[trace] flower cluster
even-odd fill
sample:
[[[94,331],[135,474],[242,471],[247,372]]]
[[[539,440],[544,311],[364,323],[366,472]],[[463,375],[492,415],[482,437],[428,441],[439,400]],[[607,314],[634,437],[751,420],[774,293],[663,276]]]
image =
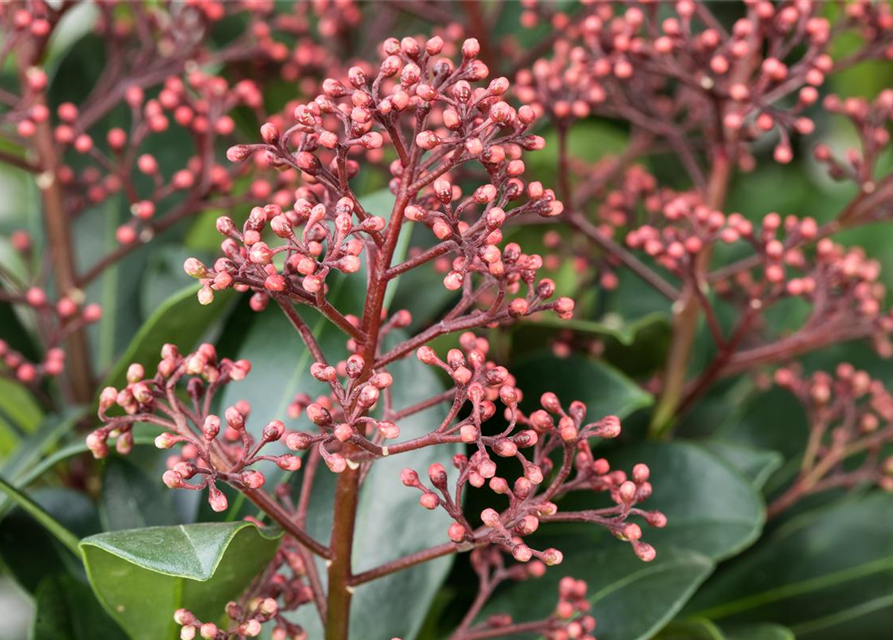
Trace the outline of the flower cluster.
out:
[[[240,234],[229,219],[218,220],[218,229],[238,244],[223,242],[227,259],[210,269],[189,261],[185,270],[206,283],[200,297],[211,300],[212,290],[242,284],[265,294],[255,302],[260,308],[270,291],[324,308],[325,279],[332,268],[350,273],[360,270],[362,252],[391,253],[395,247],[384,244],[383,233],[406,220],[428,226],[438,242],[434,246],[384,273],[387,279],[446,255],[456,255],[443,282],[448,290],[463,290],[463,309],[486,292],[496,292],[486,316],[491,322],[551,308],[568,318],[573,307],[570,299],[546,304],[541,301],[553,295],[554,283],[535,280],[542,258],[524,254],[514,242],[501,249],[503,225],[511,219],[526,215],[555,216],[563,211],[553,192],[537,182],[524,183],[523,151],[543,148],[543,139],[527,133],[536,116],[527,105],[516,109],[503,100],[510,83],[499,77],[484,87],[472,86],[488,76],[488,69],[477,57],[481,46],[472,38],[461,44],[461,64],[439,56],[445,49],[443,38],[435,37],[422,44],[412,38],[386,40],[382,47],[385,58],[372,78],[364,67],[351,67],[344,82],[331,77],[322,83],[323,92],[312,102],[294,107],[295,124],[284,132],[270,122],[261,127],[262,144],[232,146],[227,155],[236,162],[262,152],[272,165],[300,170],[305,183],[290,209],[277,203],[254,209]],[[390,188],[398,199],[399,219],[390,221],[365,209],[348,183],[360,167],[351,154],[377,152],[387,143],[398,157],[390,165]],[[489,180],[464,197],[461,188],[450,180],[449,173],[472,161],[481,164]],[[266,224],[287,243],[271,250],[259,237]],[[528,289],[526,297],[508,302],[505,296],[519,292],[522,280]],[[276,253],[285,253],[282,267],[270,266]],[[475,287],[475,274],[483,281]]]
[[[178,609],[174,614],[174,621],[181,626],[180,635],[181,640],[236,640],[258,637],[262,631],[262,625],[272,622],[273,628],[270,637],[274,640],[307,640],[307,633],[302,627],[288,620],[286,614],[313,601],[313,592],[308,583],[308,573],[307,562],[314,561],[304,554],[293,540],[285,539],[261,579],[238,601],[228,603],[225,609],[228,624],[222,627],[218,622],[202,621],[187,609]]]
[[[0,301],[17,305],[33,314],[42,333],[44,352],[42,362],[32,362],[24,354],[13,349],[0,338],[0,372],[7,373],[26,385],[35,385],[45,377],[58,377],[65,371],[66,356],[62,346],[68,336],[89,324],[97,323],[103,315],[100,305],[93,303],[86,304],[80,296],[63,296],[53,301],[46,289],[36,286],[29,286],[11,273],[6,273],[0,267],[0,274],[9,276],[7,288],[0,291]],[[31,238],[23,232],[17,232],[12,239],[13,245],[22,256],[25,264],[32,251]]]
[[[443,442],[458,440],[474,447],[471,455],[458,454],[452,460],[458,474],[452,485],[445,467],[437,462],[427,469],[429,488],[412,468],[402,471],[402,484],[421,490],[420,504],[427,509],[443,508],[454,520],[447,533],[456,545],[489,543],[501,546],[521,563],[535,558],[550,566],[561,562],[562,554],[557,549],[533,550],[522,539],[535,532],[543,521],[581,521],[601,524],[622,540],[629,541],[639,558],[649,562],[656,556],[653,547],[641,541],[642,532],[639,525],[626,521],[631,516],[642,516],[651,526],[663,527],[667,519],[659,512],[644,512],[636,506],[651,494],[648,466],[639,463],[628,477],[625,472],[611,470],[608,461],[594,455],[589,442],[593,438],[611,439],[620,434],[620,421],[612,415],[592,423],[585,423],[586,406],[575,401],[566,412],[553,392],[542,395],[542,408],[526,416],[517,408],[522,396],[506,369],[486,360],[488,341],[467,333],[459,338],[464,350],[452,349],[444,363],[429,346],[419,349],[418,356],[423,363],[443,368],[453,379],[456,389],[450,416],[430,438]],[[501,512],[489,507],[478,516],[483,526],[477,529],[461,511],[462,495],[466,485],[479,488],[485,485],[494,493],[507,498],[509,506]],[[615,506],[593,511],[562,513],[553,501],[572,491],[608,492]],[[523,473],[512,482],[498,474],[497,460],[516,458]],[[485,424],[497,415],[496,399],[503,403],[506,426],[494,435],[485,435]],[[466,403],[470,409],[465,419],[453,420]],[[552,458],[560,451],[561,465],[556,468]]]
[[[875,484],[887,491],[893,491],[893,459],[884,449],[893,439],[893,396],[884,387],[883,383],[848,363],[841,363],[833,374],[821,371],[805,377],[798,366],[779,368],[774,375],[774,383],[794,394],[805,408],[809,422],[809,438],[798,473],[791,486],[768,506],[769,517],[777,515],[805,497],[815,493],[867,483]]]
[[[165,230],[202,211],[251,201],[294,186],[295,174],[281,173],[272,178],[246,179],[265,168],[264,162],[228,168],[218,163],[220,143],[231,144],[239,138],[234,117],[238,110],[262,123],[266,118],[259,80],[297,74],[308,66],[332,63],[308,36],[307,27],[276,13],[273,2],[224,3],[211,1],[159,6],[145,3],[97,3],[93,30],[105,44],[107,62],[88,95],[62,88],[52,92],[45,55],[77,3],[37,2],[9,2],[0,7],[0,66],[14,73],[5,75],[0,106],[0,136],[3,162],[34,176],[42,201],[52,269],[35,269],[24,282],[5,267],[0,272],[4,300],[37,309],[44,364],[23,363],[16,354],[9,355],[7,365],[22,381],[31,382],[43,374],[57,375],[64,359],[58,349],[68,352],[69,369],[63,387],[71,399],[84,403],[95,390],[91,353],[83,323],[72,320],[83,306],[89,323],[98,319],[97,309],[85,303],[85,291],[111,267]],[[118,246],[90,261],[72,239],[81,219],[101,212],[111,215],[121,202],[131,215],[117,229]],[[245,29],[219,46],[212,37],[219,24],[229,17],[244,19]],[[43,317],[48,304],[38,300],[40,291],[54,291],[63,325]],[[172,132],[180,133],[179,166],[166,160]],[[278,34],[302,34],[293,49],[276,39]],[[10,237],[14,247],[31,244],[20,231]],[[346,7],[338,15],[358,17]]]
[[[673,15],[665,17],[644,3],[623,4],[584,2],[579,14],[571,17],[531,2],[521,21],[527,25],[535,23],[538,9],[555,25],[561,24],[565,34],[554,43],[554,56],[537,60],[529,71],[519,73],[520,96],[564,125],[595,112],[628,121],[677,147],[690,144],[693,134],[721,135],[740,147],[742,164],[754,165],[745,146],[774,131],[778,137],[773,156],[780,164],[792,160],[791,134],[812,134],[815,124],[804,112],[818,101],[827,74],[865,59],[893,57],[893,14],[888,6],[853,1],[834,24],[820,15],[821,3],[802,0],[777,7],[771,2],[756,0],[746,2],[748,12],[727,30],[709,9],[692,0],[675,2]],[[863,46],[849,58],[835,64],[829,54],[833,33],[849,30],[863,37]],[[686,153],[688,168],[700,172],[691,148]],[[726,131],[715,131],[718,122]]]
[[[859,147],[848,147],[839,158],[826,143],[817,145],[814,150],[815,159],[826,166],[831,178],[851,181],[859,187],[859,196],[842,214],[839,221],[842,225],[849,226],[889,219],[893,213],[893,180],[881,170],[880,158],[890,142],[889,123],[893,118],[893,90],[884,90],[872,101],[856,97],[844,98],[831,94],[823,100],[823,108],[829,113],[843,115],[850,121],[857,135]]]
[[[587,598],[587,585],[585,581],[566,577],[559,580],[558,591],[559,600],[552,615],[537,621],[515,622],[509,615],[493,614],[480,623],[474,624],[475,617],[486,599],[497,587],[510,580],[522,580],[541,577],[546,571],[545,565],[538,561],[533,561],[526,565],[506,565],[503,555],[499,549],[490,547],[471,551],[471,564],[480,579],[480,587],[475,603],[451,638],[455,640],[470,640],[474,638],[510,636],[519,633],[540,633],[548,640],[562,640],[573,638],[584,640],[592,640],[596,622],[589,612],[591,605]]]
[[[210,412],[211,402],[217,392],[230,382],[244,379],[252,366],[245,360],[218,359],[215,348],[206,342],[193,353],[183,356],[172,344],[164,345],[155,377],[146,378],[144,368],[138,364],[131,365],[127,372],[127,386],[121,389],[107,387],[100,393],[99,416],[106,424],[89,435],[86,443],[96,458],[108,455],[108,439],[114,438],[117,452],[125,454],[133,447],[133,424],[151,424],[165,429],[155,440],[156,447],[167,450],[179,445],[179,453],[169,457],[163,480],[168,487],[175,489],[208,490],[208,502],[215,511],[227,510],[227,498],[216,486],[216,482],[224,482],[238,488],[256,490],[265,484],[265,475],[250,467],[262,461],[270,461],[287,471],[298,471],[302,459],[290,454],[262,456],[261,451],[266,445],[281,440],[285,434],[285,424],[275,419],[264,427],[260,438],[255,440],[245,426],[252,408],[244,400],[225,410],[223,419]],[[176,388],[184,383],[192,406],[180,398]],[[124,415],[109,415],[109,411],[116,408],[123,410]]]

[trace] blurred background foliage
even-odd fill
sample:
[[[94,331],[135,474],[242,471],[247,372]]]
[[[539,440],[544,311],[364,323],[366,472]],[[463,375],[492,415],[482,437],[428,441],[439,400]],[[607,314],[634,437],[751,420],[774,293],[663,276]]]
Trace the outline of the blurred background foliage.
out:
[[[662,444],[641,443],[652,398],[647,385],[662,365],[669,338],[669,310],[663,300],[626,273],[615,291],[599,290],[592,275],[565,266],[554,273],[560,294],[579,292],[579,312],[573,322],[524,321],[488,334],[498,359],[515,373],[530,405],[544,390],[559,390],[562,400],[584,400],[593,416],[613,413],[625,419],[625,434],[604,451],[615,468],[641,461],[651,465],[655,493],[648,506],[666,512],[670,525],[648,537],[659,555],[647,566],[605,533],[568,525],[547,527],[544,535],[566,552],[565,562],[541,579],[503,588],[487,611],[512,613],[522,620],[549,613],[558,579],[569,574],[587,580],[601,640],[673,639],[750,640],[888,638],[893,618],[893,497],[872,491],[830,493],[804,503],[764,530],[764,502],[793,476],[807,433],[801,407],[783,390],[765,391],[751,376],[722,381],[685,417],[678,441]],[[253,425],[283,416],[295,392],[322,393],[322,386],[307,374],[308,355],[276,307],[256,315],[238,295],[221,295],[209,308],[196,305],[193,285],[180,266],[188,255],[210,260],[218,242],[213,212],[179,224],[111,269],[86,292],[89,300],[102,303],[105,315],[90,337],[95,360],[109,381],[120,380],[127,363],[140,360],[151,370],[163,342],[173,341],[184,351],[205,339],[216,339],[223,356],[250,358],[256,367],[246,382],[232,386],[223,403],[245,398],[254,405]],[[139,527],[237,518],[254,512],[238,501],[225,515],[211,512],[197,494],[164,490],[159,481],[165,455],[151,447],[136,447],[130,458],[93,462],[70,427],[78,416],[52,414],[13,383],[0,378],[0,475],[28,490],[34,500],[77,535]],[[83,569],[68,551],[23,512],[0,499],[0,560],[0,638],[116,638],[120,632],[84,587]],[[768,160],[772,148],[758,150],[757,170],[735,178],[726,208],[756,220],[771,211],[830,220],[853,194],[851,187],[832,182],[812,161],[809,150],[817,138],[839,150],[856,140],[843,119],[817,116],[817,134],[800,141],[795,161],[784,167]],[[389,582],[383,596],[357,597],[358,629],[375,629],[374,637],[444,638],[473,598],[475,576],[461,558]],[[53,104],[84,98],[103,70],[103,45],[90,31],[91,7],[73,10],[49,57]],[[21,267],[4,237],[20,227],[30,230],[42,258],[41,205],[31,176],[8,166],[0,166],[0,263],[14,271]],[[437,272],[418,269],[400,280],[390,307],[411,309],[416,327],[434,317],[452,301]],[[77,246],[85,266],[115,246],[115,229],[130,214],[124,201],[113,200],[76,220]],[[617,123],[591,119],[571,130],[572,155],[591,162],[623,148],[627,133]],[[845,359],[884,381],[893,375],[893,363],[878,359],[866,344],[838,344],[805,358],[806,369],[832,368]],[[397,527],[431,518],[436,523],[417,535],[440,539],[446,527],[418,509],[414,492],[402,490],[396,471],[371,478],[394,497],[385,512]],[[824,90],[868,97],[893,84],[893,64],[862,65],[831,78]],[[863,247],[883,264],[882,282],[893,286],[893,225],[878,224],[842,233],[838,240]],[[373,525],[360,536],[365,550],[385,546],[384,560],[427,544]],[[179,167],[189,150],[175,127],[146,144],[162,167]],[[21,352],[34,353],[28,318],[0,303],[3,337]],[[528,172],[548,186],[557,174],[554,132],[546,131],[547,150],[529,155]],[[358,193],[369,211],[385,214],[389,196],[379,175],[358,179]],[[507,2],[493,37],[510,35],[526,46],[542,35],[518,30],[519,3]],[[333,284],[334,294],[347,310],[363,298],[362,277]],[[667,185],[686,186],[672,157],[656,157],[649,168]],[[399,34],[424,33],[428,25],[393,3],[378,8],[398,13]],[[512,231],[527,251],[547,252],[541,225]],[[271,110],[298,96],[297,88],[280,80],[265,93]],[[324,346],[337,352],[344,339],[316,318],[310,318]],[[359,31],[352,52],[368,56],[375,46]],[[706,331],[702,331],[695,367],[711,355]],[[237,122],[247,138],[255,137],[258,124],[246,116]],[[798,316],[794,306],[774,318],[782,328]],[[215,35],[223,41],[238,29],[224,21]],[[438,352],[455,344],[456,336],[435,342]],[[483,495],[470,491],[468,509],[475,510]],[[427,243],[431,234],[414,234],[415,246]],[[719,9],[732,21],[736,7]],[[241,221],[248,210],[226,212]],[[734,257],[717,250],[716,262]],[[571,349],[556,348],[556,334]],[[575,242],[565,229],[562,242]],[[369,505],[371,520],[380,509]],[[321,529],[328,514],[318,513]]]

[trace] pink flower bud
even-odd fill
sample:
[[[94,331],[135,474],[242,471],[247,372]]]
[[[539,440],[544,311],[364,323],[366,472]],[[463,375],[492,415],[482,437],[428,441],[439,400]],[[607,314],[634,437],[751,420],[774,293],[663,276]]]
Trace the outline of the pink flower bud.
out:
[[[225,511],[228,507],[228,502],[226,496],[213,486],[209,488],[209,498],[208,496],[209,504],[214,512],[219,512]]]
[[[172,489],[177,489],[182,487],[185,483],[181,474],[173,470],[168,470],[163,474],[162,479],[166,486]]]
[[[465,527],[457,522],[453,522],[448,529],[448,536],[450,540],[456,543],[461,543],[465,539],[467,535],[467,531]]]
[[[242,473],[240,477],[242,483],[249,488],[254,489],[258,489],[265,484],[265,478],[263,474],[254,470],[249,470]]]
[[[462,46],[462,54],[464,58],[469,59],[477,57],[480,52],[480,45],[477,39],[473,38],[470,38],[465,40]]]
[[[545,550],[542,554],[541,558],[544,563],[548,566],[554,566],[560,564],[563,560],[563,555],[558,549],[550,548]]]

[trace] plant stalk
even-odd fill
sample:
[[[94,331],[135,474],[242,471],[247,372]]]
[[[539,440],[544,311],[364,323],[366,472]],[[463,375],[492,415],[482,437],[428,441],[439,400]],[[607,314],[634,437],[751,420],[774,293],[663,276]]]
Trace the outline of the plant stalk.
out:
[[[66,296],[80,304],[85,294],[77,287],[76,259],[70,220],[65,208],[63,190],[57,175],[59,164],[50,121],[35,122],[35,132],[32,139],[39,171],[36,180],[41,193],[47,238],[58,297]],[[89,403],[93,398],[94,384],[86,327],[81,326],[69,333],[66,339],[66,381],[72,400],[79,404]],[[35,64],[40,51],[23,51],[20,57],[19,74],[23,86],[27,85],[30,65]],[[38,90],[33,97],[33,104],[47,105],[46,93]]]
[[[683,396],[691,353],[700,318],[700,305],[695,287],[700,287],[710,262],[710,252],[708,247],[699,255],[694,268],[694,281],[687,283],[683,289],[682,296],[674,305],[673,330],[664,378],[664,386],[654,411],[649,429],[649,436],[653,439],[668,439],[672,434],[673,427]],[[708,181],[705,200],[706,206],[714,210],[722,209],[726,197],[732,169],[732,161],[724,145],[713,157],[713,164]]]

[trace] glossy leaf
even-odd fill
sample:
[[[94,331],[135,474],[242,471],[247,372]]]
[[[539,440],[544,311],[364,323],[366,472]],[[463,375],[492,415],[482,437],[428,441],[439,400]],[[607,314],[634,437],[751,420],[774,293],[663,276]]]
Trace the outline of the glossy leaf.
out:
[[[757,547],[722,568],[705,586],[686,609],[692,614],[713,619],[723,624],[758,620],[770,620],[789,626],[798,638],[831,640],[847,637],[870,637],[872,629],[887,627],[893,620],[893,600],[890,596],[890,585],[893,580],[893,538],[890,534],[888,513],[893,512],[893,496],[875,493],[860,497],[853,496],[832,506],[805,513],[785,522]]]
[[[540,396],[547,391],[553,391],[566,406],[573,400],[580,400],[587,405],[589,419],[595,420],[607,415],[615,415],[624,418],[636,410],[653,404],[653,397],[624,375],[608,364],[574,355],[560,359],[547,352],[539,352],[523,358],[511,369],[518,381],[518,387],[524,391],[524,404],[528,409],[537,408]]]
[[[165,640],[177,637],[178,631],[172,617],[175,609],[186,607],[202,619],[213,620],[221,616],[226,603],[240,594],[263,569],[275,553],[281,532],[261,529],[247,522],[232,523],[210,523],[109,532],[89,537],[80,544],[91,585],[107,611],[124,629],[132,640]]]
[[[622,544],[608,535],[596,534],[588,536],[566,536],[559,545],[566,553],[562,564],[548,570],[543,578],[527,580],[511,587],[489,605],[484,614],[510,613],[516,622],[532,621],[544,618],[553,612],[557,599],[558,582],[564,575],[585,580],[588,587],[588,596],[597,625],[597,637],[601,640],[645,640],[650,638],[676,614],[713,569],[713,561],[695,552],[669,548],[660,550],[654,562],[644,563]]]
[[[650,481],[654,489],[653,495],[643,504],[643,508],[660,510],[668,517],[668,525],[662,529],[644,528],[646,540],[659,551],[666,546],[690,549],[717,560],[736,554],[754,542],[761,532],[765,516],[763,501],[749,480],[740,473],[701,447],[681,442],[670,442],[624,447],[610,453],[609,460],[613,468],[628,469],[640,462],[647,464],[651,471]]]
[[[153,478],[127,459],[119,457],[111,457],[105,462],[100,503],[100,514],[104,530],[111,531],[177,524],[169,492],[162,489],[163,485],[158,477]]]

